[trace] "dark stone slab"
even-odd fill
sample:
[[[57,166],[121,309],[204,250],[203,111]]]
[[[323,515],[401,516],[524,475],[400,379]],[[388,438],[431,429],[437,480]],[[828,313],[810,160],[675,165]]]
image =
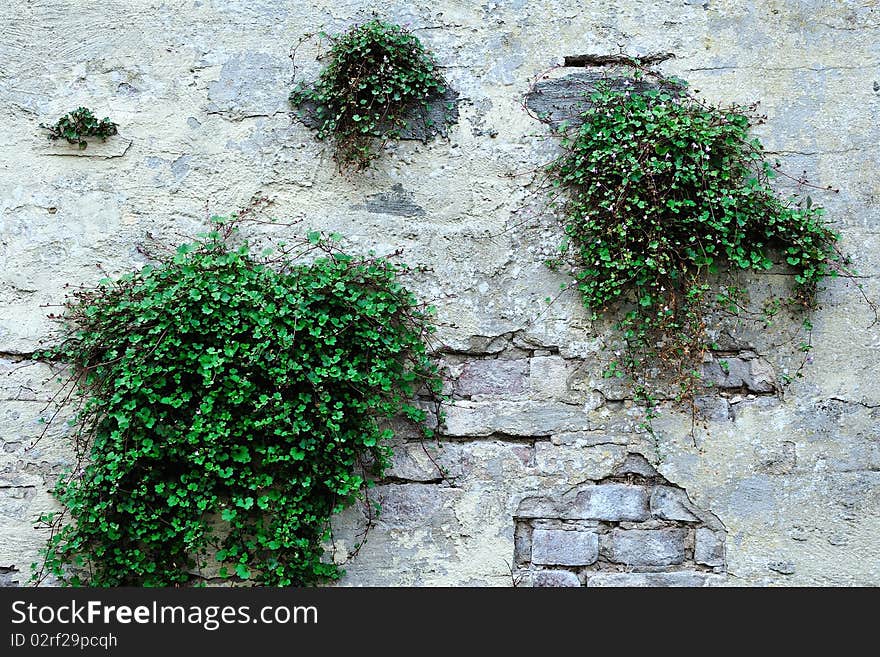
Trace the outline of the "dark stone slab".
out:
[[[681,88],[673,82],[656,80],[646,81],[633,81],[626,73],[632,69],[616,66],[614,67],[593,67],[575,71],[563,77],[542,79],[537,82],[525,97],[525,105],[530,112],[555,128],[566,122],[576,124],[580,122],[579,117],[589,106],[589,96],[596,91],[599,83],[604,82],[613,89],[622,91],[628,90],[634,93],[639,93],[652,89],[661,89],[673,92],[680,92]]]
[[[375,214],[382,214],[407,217],[426,215],[425,210],[414,201],[414,194],[404,189],[400,183],[394,185],[390,191],[373,194],[367,196],[364,203],[355,205],[352,209],[363,210]]]
[[[406,124],[400,135],[400,140],[413,140],[425,142],[436,136],[447,136],[449,126],[458,122],[459,118],[459,94],[448,86],[444,94],[429,102],[427,108],[413,107],[405,118]],[[317,105],[310,103],[304,103],[298,106],[294,106],[294,115],[303,124],[312,130],[320,127],[320,121],[317,117]]]

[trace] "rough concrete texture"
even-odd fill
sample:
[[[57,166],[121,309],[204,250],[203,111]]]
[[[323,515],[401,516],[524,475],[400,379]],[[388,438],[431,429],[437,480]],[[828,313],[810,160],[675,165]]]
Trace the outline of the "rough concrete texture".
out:
[[[746,0],[658,1],[352,2],[277,3],[273,0],[168,2],[11,0],[0,7],[0,264],[0,584],[22,584],[46,537],[34,518],[54,506],[48,488],[72,455],[65,424],[57,421],[34,447],[46,399],[56,386],[48,364],[24,365],[20,359],[57,336],[48,305],[64,303],[65,284],[89,284],[145,264],[144,250],[171,248],[204,228],[206,215],[233,212],[258,194],[272,198],[271,214],[347,235],[351,250],[385,253],[401,249],[414,268],[408,284],[439,309],[435,349],[450,379],[451,401],[440,446],[400,440],[391,477],[373,490],[384,509],[355,557],[368,517],[356,506],[335,521],[335,558],[348,569],[343,584],[360,585],[878,585],[880,518],[880,334],[856,286],[841,279],[828,284],[814,319],[813,362],[781,396],[776,393],[787,363],[777,358],[778,329],[737,333],[724,346],[729,370],[706,363],[718,386],[700,401],[708,420],[692,425],[690,414],[664,409],[654,437],[639,430],[640,416],[620,382],[602,378],[605,325],[593,325],[572,291],[547,304],[570,279],[543,264],[561,237],[555,224],[531,210],[542,166],[558,152],[558,141],[521,106],[534,78],[569,55],[674,52],[660,70],[685,78],[712,103],[760,103],[768,121],[757,132],[787,170],[841,189],[837,194],[812,189],[852,255],[866,296],[880,297],[880,123],[880,9],[872,2]],[[294,75],[288,53],[301,34],[321,27],[333,33],[373,12],[409,26],[436,53],[458,98],[459,121],[442,139],[393,145],[372,171],[344,178],[337,173],[328,148],[294,118],[286,101]],[[120,135],[81,151],[48,142],[37,128],[81,104],[119,123]],[[539,565],[530,562],[532,532],[551,538],[574,532],[600,536],[598,561],[586,566]],[[297,53],[298,75],[312,78],[319,69],[314,47]],[[589,538],[555,545],[586,555]],[[615,488],[577,500],[577,491],[612,483]],[[786,276],[777,272],[751,281],[756,287]],[[563,79],[570,71],[554,70],[547,80]]]

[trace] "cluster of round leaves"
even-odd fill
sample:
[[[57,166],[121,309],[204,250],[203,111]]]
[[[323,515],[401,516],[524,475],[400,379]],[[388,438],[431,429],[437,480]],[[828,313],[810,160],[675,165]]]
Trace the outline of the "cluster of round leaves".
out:
[[[373,19],[337,36],[319,35],[330,40],[328,63],[313,84],[299,83],[291,94],[291,103],[312,118],[319,139],[332,139],[335,147],[335,157],[340,169],[364,169],[377,158],[389,140],[399,139],[403,130],[414,120],[422,120],[430,130],[431,121],[428,117],[428,104],[445,94],[446,83],[432,55],[426,51],[419,39],[403,27]]]
[[[742,270],[767,271],[781,258],[794,269],[796,284],[791,300],[796,306],[811,306],[817,282],[838,272],[841,263],[834,246],[839,237],[822,221],[823,211],[809,200],[784,199],[769,187],[776,170],[765,159],[761,143],[749,135],[752,114],[745,107],[715,108],[691,96],[682,81],[665,81],[653,89],[637,76],[635,80],[604,82],[590,96],[577,128],[564,130],[564,154],[549,167],[554,184],[564,192],[561,214],[565,235],[561,250],[573,258],[577,287],[594,316],[613,310],[620,313],[618,326],[626,347],[623,359],[613,361],[607,375],[630,375],[638,383],[658,361],[665,361],[657,371],[676,370],[684,397],[692,393],[705,343],[707,310],[728,298],[710,283],[712,274]],[[646,387],[636,391],[651,402]]]
[[[181,246],[172,259],[79,294],[66,313],[72,333],[60,346],[38,357],[59,359],[73,367],[76,385],[85,402],[78,415],[80,467],[58,483],[55,492],[73,523],[56,516],[43,570],[75,584],[165,586],[193,581],[205,574],[272,585],[305,585],[340,576],[338,567],[323,557],[330,516],[352,503],[389,462],[387,418],[400,417],[423,423],[426,414],[415,404],[419,390],[439,391],[437,371],[425,354],[431,308],[422,307],[397,279],[401,266],[380,258],[355,258],[338,251],[329,238],[311,232],[303,250],[311,252],[309,263],[285,250],[254,256],[247,245],[233,249],[223,232],[213,232],[199,241]]]
[[[99,137],[103,139],[116,134],[118,126],[107,118],[98,120],[89,108],[80,107],[64,115],[54,124],[50,126],[44,124],[40,126],[48,131],[47,138],[51,140],[65,139],[71,144],[77,144],[80,149],[85,149],[87,145],[86,137]]]

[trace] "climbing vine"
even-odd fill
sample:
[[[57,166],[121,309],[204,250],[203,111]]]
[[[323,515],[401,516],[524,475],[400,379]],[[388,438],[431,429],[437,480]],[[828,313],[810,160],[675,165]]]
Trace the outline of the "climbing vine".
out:
[[[416,395],[440,391],[437,370],[426,355],[431,309],[420,304],[398,279],[404,267],[385,258],[348,256],[331,237],[316,232],[259,252],[236,236],[235,221],[219,220],[212,231],[156,264],[76,294],[66,309],[67,339],[36,357],[60,360],[74,371],[71,382],[83,403],[76,417],[78,467],[60,479],[54,491],[66,513],[42,518],[54,529],[37,579],[52,573],[71,584],[169,586],[213,576],[272,585],[306,585],[340,576],[340,570],[323,555],[331,517],[364,493],[371,475],[379,475],[389,462],[390,417],[405,417],[424,426],[425,416]]]
[[[116,135],[118,127],[116,123],[111,122],[109,118],[99,120],[88,108],[80,107],[64,115],[52,126],[41,124],[41,127],[48,131],[47,138],[51,140],[66,139],[68,143],[78,145],[80,149],[85,149],[88,144],[86,137],[100,137],[103,141],[109,136]]]
[[[595,317],[613,315],[621,346],[604,375],[630,378],[637,396],[650,410],[656,405],[658,385],[671,383],[676,401],[692,399],[704,354],[714,346],[708,336],[712,312],[740,312],[745,292],[718,275],[740,271],[765,272],[781,264],[791,269],[795,282],[788,297],[769,301],[763,318],[768,320],[783,307],[799,311],[815,308],[817,284],[846,270],[847,261],[837,250],[838,235],[824,222],[824,211],[809,198],[783,198],[770,187],[777,168],[766,160],[761,142],[748,134],[755,118],[753,107],[713,107],[692,96],[683,81],[667,80],[652,87],[638,70],[632,79],[601,82],[590,95],[575,127],[561,127],[563,154],[549,166],[547,174],[558,192],[554,203],[564,231],[559,257],[549,260],[550,266],[570,265],[582,300]]]
[[[340,169],[365,169],[377,158],[389,141],[399,139],[412,120],[422,120],[428,136],[434,127],[429,116],[429,103],[438,99],[446,92],[447,85],[433,57],[424,47],[418,38],[401,26],[374,19],[353,27],[341,35],[330,36],[323,32],[318,35],[330,41],[326,65],[314,83],[299,82],[291,94],[291,102],[316,129],[318,140],[331,139],[335,148],[335,158]]]

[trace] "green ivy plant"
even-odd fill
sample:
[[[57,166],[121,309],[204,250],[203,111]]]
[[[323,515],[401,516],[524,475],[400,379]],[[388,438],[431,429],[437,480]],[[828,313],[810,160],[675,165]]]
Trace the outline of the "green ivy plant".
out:
[[[340,569],[323,556],[331,516],[351,504],[389,463],[390,418],[406,418],[424,426],[426,415],[416,397],[441,389],[436,368],[426,354],[432,308],[421,305],[398,279],[404,267],[379,257],[356,257],[339,250],[334,237],[311,232],[306,240],[289,242],[255,254],[247,242],[234,246],[232,224],[220,222],[216,229],[155,265],[78,293],[64,313],[69,332],[63,343],[35,357],[61,360],[73,369],[72,383],[84,402],[76,417],[78,466],[58,483],[54,492],[67,512],[42,519],[54,529],[36,579],[52,574],[71,584],[166,586],[200,581],[200,573],[270,585],[306,585],[339,577]]]
[[[71,144],[77,144],[80,149],[85,149],[88,144],[85,137],[100,137],[103,141],[109,136],[116,135],[118,131],[118,125],[106,118],[98,120],[89,108],[80,107],[62,116],[55,124],[50,126],[44,124],[40,126],[48,131],[47,139],[52,140],[65,139]]]
[[[777,169],[767,161],[760,141],[749,134],[754,108],[710,106],[691,95],[682,80],[665,80],[652,89],[639,70],[629,79],[601,82],[591,94],[575,128],[561,127],[563,154],[547,168],[558,194],[554,203],[565,234],[560,256],[547,263],[554,267],[571,265],[578,291],[595,318],[608,314],[615,317],[621,343],[605,375],[627,377],[634,383],[636,397],[647,404],[650,419],[659,384],[672,382],[676,400],[691,399],[701,376],[701,360],[712,345],[706,336],[711,314],[717,310],[739,312],[743,291],[722,283],[719,274],[741,271],[766,272],[781,262],[793,269],[795,285],[785,302],[793,309],[812,310],[818,283],[845,270],[846,261],[835,248],[839,236],[823,221],[823,209],[813,204],[810,198],[783,198],[770,187]]]
[[[314,83],[299,82],[291,94],[291,103],[316,127],[318,140],[331,139],[335,148],[335,158],[340,170],[367,168],[380,154],[388,142],[399,138],[414,116],[420,116],[430,134],[431,120],[428,116],[428,104],[444,95],[447,85],[435,60],[416,36],[401,26],[375,19],[353,27],[341,35],[330,36],[323,32],[318,35],[330,41],[327,63]]]

